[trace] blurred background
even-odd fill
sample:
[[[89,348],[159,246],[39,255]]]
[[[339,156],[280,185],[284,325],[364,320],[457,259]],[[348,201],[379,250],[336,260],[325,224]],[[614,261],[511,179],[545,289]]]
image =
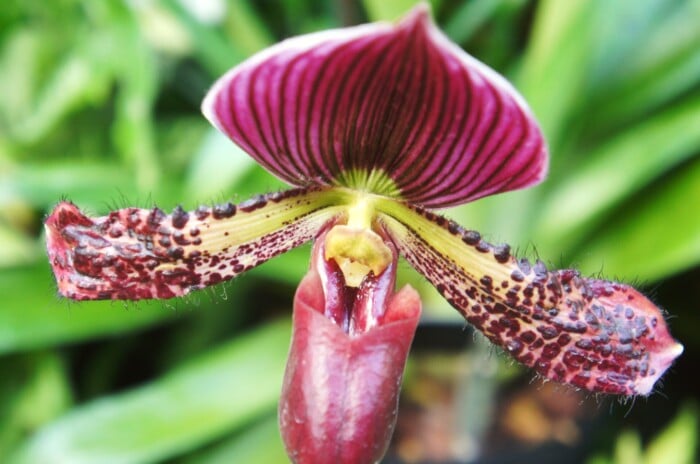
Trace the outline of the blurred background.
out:
[[[286,254],[231,282],[177,301],[134,303],[108,302],[74,303],[57,298],[44,250],[42,219],[60,199],[69,198],[93,215],[126,206],[194,207],[226,200],[238,201],[283,187],[204,121],[198,104],[215,78],[251,54],[287,36],[380,19],[396,20],[414,4],[411,0],[320,1],[274,0],[5,0],[0,7],[0,450],[0,463],[177,463],[286,462],[276,426],[276,405],[288,346],[292,293],[308,265],[309,247]],[[455,312],[404,264],[400,276],[423,294],[425,313],[409,362],[394,441],[385,462],[566,463],[697,463],[700,327],[700,0],[541,1],[511,0],[431,1],[436,23],[464,49],[508,77],[525,96],[544,127],[551,150],[551,174],[538,188],[488,198],[445,213],[464,225],[481,231],[491,242],[511,242],[522,256],[539,257],[552,267],[577,267],[584,273],[636,284],[667,311],[671,331],[687,349],[651,397],[621,400],[542,382],[472,333]]]

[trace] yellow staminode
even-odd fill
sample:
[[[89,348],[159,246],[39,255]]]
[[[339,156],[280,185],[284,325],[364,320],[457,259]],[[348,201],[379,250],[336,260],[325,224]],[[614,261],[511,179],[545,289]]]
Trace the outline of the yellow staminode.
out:
[[[374,209],[371,198],[363,195],[356,198],[356,202],[347,211],[347,223],[336,225],[327,233],[325,245],[325,260],[334,259],[343,273],[346,285],[352,287],[359,287],[365,277],[371,272],[376,276],[380,275],[392,261],[393,257],[391,250],[385,245],[383,238],[370,229],[374,216]]]

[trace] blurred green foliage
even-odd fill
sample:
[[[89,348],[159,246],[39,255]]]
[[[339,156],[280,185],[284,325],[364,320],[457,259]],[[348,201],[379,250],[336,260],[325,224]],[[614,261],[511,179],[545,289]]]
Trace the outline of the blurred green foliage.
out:
[[[413,0],[365,1],[131,0],[6,0],[0,8],[0,275],[0,455],[25,463],[66,462],[283,462],[284,456],[275,428],[274,412],[288,341],[288,326],[269,315],[289,313],[292,289],[307,267],[308,248],[294,251],[229,284],[173,303],[72,303],[57,299],[43,249],[42,218],[60,198],[68,198],[96,215],[126,205],[171,207],[245,197],[283,187],[208,125],[198,113],[199,102],[214,78],[244,58],[285,36],[372,20],[394,20],[414,4]],[[583,271],[654,283],[700,264],[700,40],[700,0],[569,1],[485,0],[431,1],[437,23],[470,53],[507,75],[524,94],[545,129],[552,155],[550,179],[538,188],[491,197],[447,213],[495,241],[507,241],[526,251],[534,242],[539,257],[556,265],[575,265]],[[596,462],[638,462],[624,456],[665,456],[695,441],[686,430],[697,430],[697,410],[689,408],[643,452],[635,431],[620,436],[612,460],[600,457]],[[405,274],[426,296],[430,309],[445,307],[421,279]],[[672,462],[691,462],[683,456]]]
[[[686,404],[670,424],[660,433],[643,449],[639,434],[630,430],[625,430],[616,441],[613,455],[609,457],[595,456],[590,460],[588,464],[654,464],[658,463],[671,464],[693,464],[695,460],[699,433],[697,408],[691,404]]]

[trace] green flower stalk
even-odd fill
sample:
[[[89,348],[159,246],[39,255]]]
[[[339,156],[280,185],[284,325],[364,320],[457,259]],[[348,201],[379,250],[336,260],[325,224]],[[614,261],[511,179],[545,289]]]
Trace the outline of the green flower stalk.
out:
[[[479,235],[435,213],[434,209],[462,204],[489,195],[531,186],[545,179],[549,159],[541,130],[523,99],[502,77],[452,44],[431,22],[427,8],[421,5],[397,24],[378,23],[291,38],[258,54],[228,72],[214,85],[202,105],[205,116],[260,164],[295,188],[284,192],[261,195],[234,206],[230,203],[191,211],[126,208],[98,218],[87,217],[72,203],[62,201],[46,220],[48,253],[61,294],[74,300],[172,298],[228,280],[277,255],[314,240],[311,268],[295,296],[293,337],[280,406],[280,424],[288,452],[295,462],[372,462],[381,458],[387,446],[395,419],[401,375],[421,310],[418,295],[408,287],[394,294],[396,266],[400,255],[422,274],[477,329],[514,358],[546,378],[596,392],[627,395],[649,395],[656,381],[683,350],[670,334],[660,310],[636,290],[624,284],[584,277],[574,270],[550,270],[542,263],[515,258],[507,245],[491,245]]]

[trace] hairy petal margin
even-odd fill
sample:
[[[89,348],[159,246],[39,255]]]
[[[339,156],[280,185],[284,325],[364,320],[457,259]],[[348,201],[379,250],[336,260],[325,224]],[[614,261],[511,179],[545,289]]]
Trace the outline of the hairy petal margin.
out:
[[[632,395],[650,393],[657,380],[683,351],[683,347],[671,337],[660,309],[632,287],[619,283],[582,277],[574,270],[549,271],[540,260],[533,265],[525,259],[519,260],[512,256],[508,245],[494,246],[483,240],[477,232],[464,229],[452,221],[420,208],[385,199],[382,205],[383,213],[380,220],[401,254],[436,287],[439,292],[475,327],[494,343],[519,361],[548,379],[569,384],[595,392]]]
[[[49,260],[57,280],[59,294],[77,300],[117,299],[126,300],[173,298],[227,280],[280,254],[313,239],[325,224],[340,212],[334,193],[319,189],[299,189],[254,197],[237,205],[229,203],[188,212],[177,206],[170,215],[157,208],[150,209],[128,208],[112,212],[106,216],[91,219],[70,202],[63,202],[56,206],[45,222]]]

